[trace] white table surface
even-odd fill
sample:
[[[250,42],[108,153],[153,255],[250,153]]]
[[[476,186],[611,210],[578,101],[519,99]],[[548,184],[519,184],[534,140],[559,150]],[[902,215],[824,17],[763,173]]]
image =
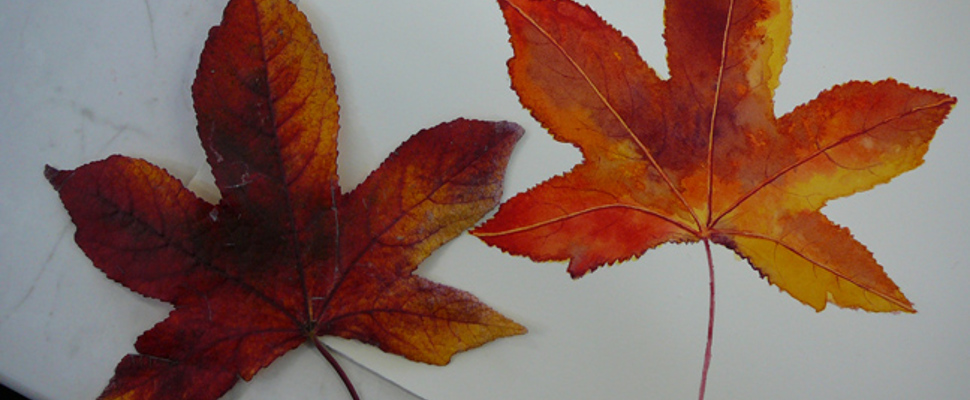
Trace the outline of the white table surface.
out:
[[[970,390],[970,259],[966,256],[970,234],[970,55],[970,1],[796,0],[793,42],[776,101],[779,115],[844,80],[891,78],[956,95],[961,102],[938,133],[922,167],[872,191],[834,202],[823,211],[865,243],[920,312],[914,315],[871,314],[833,308],[818,314],[767,284],[723,247],[716,250],[718,309],[708,399],[963,399]],[[189,89],[209,27],[219,22],[225,0],[0,1],[0,381],[39,399],[94,398],[102,390],[122,356],[130,352],[137,336],[165,317],[170,306],[133,293],[103,277],[72,242],[74,228],[42,172],[45,163],[67,169],[114,154],[142,157],[165,167],[198,191],[214,191],[197,137]],[[422,275],[469,291],[530,329],[526,336],[503,339],[457,357],[447,368],[421,365],[351,342],[329,338],[324,341],[367,368],[341,358],[365,399],[413,399],[401,386],[426,399],[544,399],[633,398],[686,399],[695,398],[706,336],[707,275],[703,246],[664,246],[638,259],[571,281],[563,264],[536,264],[502,254],[466,234],[438,251],[419,271]],[[580,159],[574,148],[553,142],[521,106],[509,86],[505,63],[512,52],[498,6],[491,0],[442,1],[304,0],[300,2],[331,59],[341,103],[340,172],[344,190],[352,188],[394,148],[417,130],[458,117],[515,120],[528,131],[513,155],[506,187],[506,198],[569,168]],[[313,349],[301,346],[246,383],[239,383],[226,397],[232,399],[287,398],[348,399],[334,372]],[[665,71],[660,1],[599,0],[590,2],[605,18],[636,41],[649,64]]]

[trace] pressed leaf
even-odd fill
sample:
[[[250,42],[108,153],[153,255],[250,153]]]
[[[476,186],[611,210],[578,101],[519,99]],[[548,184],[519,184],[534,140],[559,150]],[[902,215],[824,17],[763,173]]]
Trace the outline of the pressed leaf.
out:
[[[576,167],[508,200],[494,217],[472,232],[481,239],[508,252],[538,261],[569,260],[568,272],[576,278],[603,266],[635,257],[664,243],[705,241],[723,244],[748,261],[761,275],[802,302],[822,311],[827,303],[873,311],[914,311],[913,307],[866,248],[846,229],[828,220],[818,211],[830,200],[872,188],[920,165],[936,130],[957,101],[952,96],[911,87],[890,79],[878,82],[851,82],[834,87],[778,119],[772,106],[791,32],[791,1],[667,1],[665,17],[670,79],[662,79],[640,58],[633,43],[589,9],[566,0],[499,0],[511,37],[514,56],[508,61],[512,85],[526,109],[558,140],[575,144],[585,159]]]
[[[568,272],[576,279],[600,267],[639,256],[664,243],[703,242],[708,261],[710,288],[707,342],[699,392],[703,400],[711,360],[715,307],[715,285],[710,243],[722,244],[742,257],[768,281],[820,312],[830,302],[842,307],[878,311],[916,312],[912,305],[863,244],[854,239],[849,230],[830,221],[819,210],[830,200],[869,189],[920,165],[935,132],[957,101],[945,94],[914,88],[890,79],[878,82],[850,82],[833,88],[787,114],[776,119],[773,101],[790,38],[792,9],[790,0],[667,1],[664,17],[670,79],[661,79],[639,56],[635,45],[591,10],[568,0],[498,0],[508,26],[514,53],[508,64],[513,88],[526,108],[558,140],[576,145],[585,160],[572,169],[506,201],[496,214],[472,232],[489,244],[536,261],[569,260]]]
[[[141,294],[171,303],[176,307],[167,318],[138,338],[135,353],[123,358],[101,399],[218,398],[240,378],[247,380],[278,357],[304,342],[312,341],[327,355],[315,337],[331,335],[360,340],[416,361],[445,365],[454,354],[502,337],[524,333],[526,329],[486,306],[469,293],[413,275],[418,262],[472,225],[498,203],[507,160],[522,131],[516,124],[459,119],[419,132],[401,146],[355,190],[343,194],[337,176],[338,107],[333,75],[305,16],[286,0],[231,0],[220,25],[211,30],[192,89],[200,137],[222,198],[215,206],[199,199],[166,171],[143,160],[116,155],[69,171],[46,167],[45,175],[59,194],[77,228],[76,243],[108,277]]]

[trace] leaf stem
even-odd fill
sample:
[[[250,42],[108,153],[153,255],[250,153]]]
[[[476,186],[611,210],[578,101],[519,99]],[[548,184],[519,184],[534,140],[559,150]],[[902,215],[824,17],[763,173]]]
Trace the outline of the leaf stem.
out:
[[[335,357],[329,352],[319,339],[318,337],[311,335],[310,339],[311,339],[318,350],[330,364],[338,374],[351,396],[352,400],[360,400],[360,398],[356,391],[354,386],[345,372],[339,364]]]
[[[709,316],[707,332],[707,339],[704,362],[703,366],[698,399],[703,400],[705,395],[707,378],[712,357],[712,352],[713,332],[715,312],[715,284],[714,267],[713,263],[710,243],[708,239],[703,239],[708,263],[710,284],[709,311]]]

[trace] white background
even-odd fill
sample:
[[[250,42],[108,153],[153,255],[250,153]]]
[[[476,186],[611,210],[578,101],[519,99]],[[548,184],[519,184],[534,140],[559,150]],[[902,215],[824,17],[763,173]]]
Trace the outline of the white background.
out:
[[[872,314],[833,308],[817,313],[767,284],[749,266],[721,247],[715,250],[718,307],[708,399],[963,399],[970,390],[970,265],[965,254],[970,231],[970,156],[970,55],[970,1],[796,0],[793,40],[775,103],[779,116],[830,86],[853,79],[875,80],[887,77],[956,95],[961,101],[938,133],[922,167],[876,189],[831,203],[824,212],[866,244],[920,312],[914,315]],[[102,277],[72,241],[74,229],[54,191],[43,178],[43,164],[69,169],[114,154],[142,157],[167,168],[195,189],[214,192],[195,129],[189,89],[209,27],[219,22],[225,1],[173,0],[7,1],[0,2],[0,381],[39,399],[95,398],[140,333],[166,317],[168,305],[142,297]],[[426,399],[688,399],[696,397],[705,343],[708,281],[703,246],[663,246],[638,259],[572,281],[561,263],[537,264],[502,254],[466,234],[438,251],[418,270],[422,275],[469,291],[530,329],[526,336],[503,339],[456,357],[449,367],[424,366],[355,343],[327,338],[326,342],[365,366]],[[514,153],[506,185],[506,198],[571,167],[581,159],[574,148],[554,142],[520,105],[509,87],[505,64],[511,53],[506,29],[495,1],[376,1],[304,0],[300,3],[331,59],[341,103],[340,172],[344,190],[349,190],[413,132],[455,118],[507,119],[522,124],[528,131]],[[347,398],[332,369],[312,348],[302,347],[287,354],[248,383],[239,383],[226,398]],[[638,44],[646,61],[665,74],[661,1],[591,0],[590,5]],[[365,399],[413,399],[407,392],[342,358]]]

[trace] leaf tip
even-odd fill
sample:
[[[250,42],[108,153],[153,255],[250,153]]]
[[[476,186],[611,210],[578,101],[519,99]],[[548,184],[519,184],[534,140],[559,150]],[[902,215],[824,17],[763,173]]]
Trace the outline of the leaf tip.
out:
[[[510,140],[514,143],[521,139],[524,135],[524,128],[520,125],[516,123],[511,121],[502,120],[494,122],[495,130],[503,133],[510,138]]]
[[[53,167],[48,164],[45,164],[44,169],[44,174],[45,178],[49,180],[49,181],[53,179],[59,171],[59,170]]]
[[[69,177],[70,173],[65,173],[65,171],[60,170],[53,167],[48,164],[45,164],[44,171],[44,176],[48,181],[54,188],[55,190],[59,191],[68,177]]]

